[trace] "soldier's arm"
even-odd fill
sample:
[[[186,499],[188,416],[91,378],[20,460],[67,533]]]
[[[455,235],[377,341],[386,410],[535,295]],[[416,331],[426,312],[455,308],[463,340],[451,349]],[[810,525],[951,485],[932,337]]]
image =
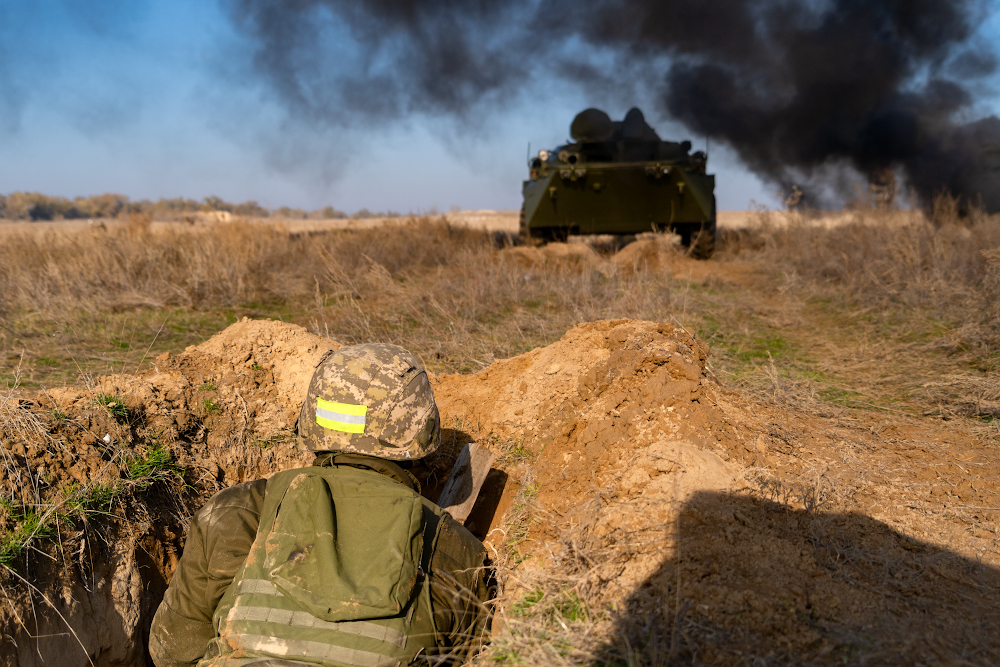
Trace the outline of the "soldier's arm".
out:
[[[487,641],[492,612],[491,603],[496,591],[493,574],[486,551],[481,542],[459,523],[445,515],[440,531],[432,565],[431,596],[435,625],[438,631],[439,653],[452,656],[452,662],[459,665]]]
[[[255,538],[264,496],[266,480],[259,480],[229,488],[217,494],[197,513],[192,521],[184,551],[164,598],[154,617],[150,633],[149,650],[156,667],[185,667],[195,664],[204,654],[215,632],[212,618],[218,603],[243,563]]]

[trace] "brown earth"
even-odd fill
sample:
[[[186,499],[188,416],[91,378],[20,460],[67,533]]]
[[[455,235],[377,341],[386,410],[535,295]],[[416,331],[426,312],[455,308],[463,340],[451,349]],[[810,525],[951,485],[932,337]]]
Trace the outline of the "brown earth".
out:
[[[594,650],[612,656],[624,640],[649,663],[670,657],[690,663],[743,664],[748,655],[779,663],[987,664],[1000,661],[999,464],[977,440],[940,422],[920,422],[897,415],[831,419],[758,405],[721,386],[708,369],[709,346],[674,324],[617,320],[580,324],[554,344],[494,364],[474,375],[445,375],[433,380],[449,444],[422,475],[433,490],[459,443],[472,437],[493,447],[512,482],[490,538],[511,600],[543,581],[574,588],[611,627]],[[94,665],[141,665],[150,618],[175,565],[189,517],[217,489],[309,462],[292,429],[312,371],[325,352],[340,345],[293,325],[244,319],[200,346],[157,358],[154,369],[140,375],[101,377],[92,388],[52,391],[27,402],[4,405],[5,497],[65,505],[101,483],[119,489],[117,497],[49,541],[19,560],[3,579],[3,665],[87,664],[81,644]],[[166,474],[147,487],[128,477],[128,462],[155,443],[164,445],[184,471],[182,483]],[[103,404],[120,396],[129,412],[116,419]],[[35,583],[50,604],[28,594],[20,576]],[[630,259],[615,270],[643,260],[643,245],[633,244]],[[510,255],[539,262],[533,252]]]
[[[474,438],[521,443],[534,457],[529,484],[538,508],[520,550],[529,556],[509,575],[511,584],[560,579],[584,597],[615,610],[614,644],[623,641],[654,663],[665,655],[708,664],[742,664],[741,654],[767,656],[781,663],[838,664],[859,659],[896,664],[995,663],[1000,657],[1000,554],[997,529],[1000,503],[1000,466],[990,450],[964,433],[899,417],[833,420],[755,405],[720,386],[705,368],[708,346],[673,325],[628,321],[580,324],[555,344],[493,365],[474,376],[443,376],[436,389],[442,412],[459,420]]]
[[[180,554],[189,518],[209,496],[222,488],[310,462],[312,456],[300,447],[293,430],[315,363],[338,343],[315,336],[298,326],[244,319],[200,346],[158,357],[153,369],[139,376],[123,375],[100,377],[92,388],[67,388],[40,394],[34,400],[7,407],[4,424],[23,424],[24,438],[5,428],[2,441],[8,475],[2,480],[3,496],[27,503],[36,495],[53,506],[66,508],[102,489],[116,489],[115,496],[60,531],[57,542],[45,550],[53,560],[33,558],[20,570],[51,603],[28,595],[20,575],[8,576],[2,588],[6,604],[0,605],[4,639],[0,644],[0,665],[88,664],[86,654],[95,665],[145,665],[145,638],[153,614]],[[146,489],[126,476],[126,463],[155,442],[164,445],[184,471],[183,483],[170,477]],[[128,413],[118,420],[103,406],[109,396],[122,398]]]

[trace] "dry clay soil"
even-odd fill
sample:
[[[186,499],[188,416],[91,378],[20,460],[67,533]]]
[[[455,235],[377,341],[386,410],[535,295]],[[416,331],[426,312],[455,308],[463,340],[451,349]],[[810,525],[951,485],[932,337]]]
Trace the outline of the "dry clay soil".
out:
[[[669,636],[677,660],[704,664],[746,664],[757,655],[767,664],[1000,664],[1000,554],[998,550],[999,464],[982,443],[940,422],[876,415],[826,419],[754,403],[720,385],[705,365],[711,350],[685,330],[664,323],[620,320],[580,324],[554,344],[491,365],[477,374],[433,377],[447,444],[420,472],[432,497],[462,442],[473,439],[493,447],[510,479],[487,541],[498,557],[516,565],[502,575],[510,595],[536,581],[562,581],[589,601],[592,614],[610,624],[607,640],[651,652]],[[340,345],[290,324],[244,319],[197,347],[158,358],[153,369],[138,376],[104,376],[91,388],[69,388],[41,394],[8,414],[20,431],[2,434],[10,489],[58,502],[72,485],[123,484],[122,456],[156,439],[184,469],[184,482],[129,489],[107,512],[64,532],[15,575],[6,576],[0,606],[0,665],[143,665],[148,625],[180,554],[189,517],[212,493],[226,486],[308,463],[311,458],[294,436],[294,424],[313,368],[326,351]],[[124,397],[129,418],[116,420],[94,401],[100,394]],[[40,589],[32,597],[20,575]]]

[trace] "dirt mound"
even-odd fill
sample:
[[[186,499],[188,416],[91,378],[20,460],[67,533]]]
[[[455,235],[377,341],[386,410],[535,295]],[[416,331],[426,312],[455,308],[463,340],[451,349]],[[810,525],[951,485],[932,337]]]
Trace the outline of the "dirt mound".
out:
[[[6,538],[2,546],[4,561],[19,569],[27,580],[35,580],[52,605],[31,599],[22,585],[8,586],[0,613],[5,639],[0,645],[9,665],[87,664],[85,653],[97,665],[144,665],[144,634],[178,558],[189,518],[211,494],[222,488],[309,462],[313,456],[298,444],[293,428],[315,364],[338,343],[310,334],[296,325],[243,319],[200,346],[156,358],[154,370],[138,376],[118,375],[98,378],[93,387],[60,389],[38,395],[33,402],[5,402],[0,415],[4,426],[0,440],[8,473],[0,484],[6,503],[0,511]],[[37,547],[47,552],[51,560],[30,557]],[[55,539],[22,543],[32,534]],[[48,637],[43,643],[30,640],[31,636]],[[53,508],[40,514],[37,507]]]
[[[502,249],[497,252],[498,256],[506,260],[512,261],[524,267],[531,267],[547,265],[587,268],[600,266],[603,262],[594,250],[588,245],[581,243],[549,243],[540,247],[516,246]]]
[[[656,235],[651,238],[641,238],[623,247],[611,258],[611,262],[620,270],[635,271],[644,268],[651,270],[657,270],[668,265],[672,259],[676,259],[677,255],[676,247],[661,235]]]
[[[667,522],[671,504],[684,501],[696,492],[728,489],[743,466],[731,464],[733,457],[750,458],[757,451],[745,422],[734,428],[734,412],[719,408],[721,389],[705,369],[708,347],[688,332],[669,324],[620,320],[580,324],[556,343],[508,360],[499,361],[474,376],[453,375],[440,377],[434,389],[442,412],[476,437],[498,448],[501,461],[517,466],[512,450],[534,461],[535,479],[528,481],[540,506],[556,520],[536,522],[531,531],[540,546],[558,539],[560,522],[590,503],[596,491],[609,500],[634,500],[635,513],[606,509],[584,519],[606,531]],[[611,595],[622,594],[659,564],[660,553],[625,579],[618,577]]]
[[[595,611],[612,610],[613,628],[579,630],[560,641],[576,646],[587,637],[602,637],[607,645],[588,645],[584,653],[593,658],[610,649],[609,664],[622,656],[620,641],[655,664],[669,651],[672,664],[745,664],[745,655],[769,655],[779,664],[836,664],[858,655],[905,655],[910,663],[934,650],[941,655],[997,655],[993,635],[1000,630],[994,595],[1000,588],[1000,571],[927,543],[863,513],[852,502],[836,503],[824,473],[831,465],[821,455],[808,462],[772,412],[720,387],[706,367],[708,346],[684,330],[668,324],[621,320],[579,324],[553,345],[493,364],[478,374],[441,376],[435,389],[443,415],[481,441],[491,445],[520,487],[517,498],[508,497],[507,518],[489,536],[511,569],[507,581],[514,638],[534,632],[522,620],[531,606],[546,604],[567,623],[585,617],[578,602],[585,598]],[[883,648],[862,644],[877,635]],[[506,650],[526,650],[515,638]],[[559,641],[541,636],[542,646]]]
[[[540,247],[530,247],[518,246],[502,249],[497,252],[498,256],[526,268],[549,266],[580,270],[595,270],[608,276],[619,271],[632,272],[642,269],[655,270],[667,265],[678,256],[675,248],[671,241],[661,235],[650,235],[650,238],[641,238],[625,246],[606,259],[596,252],[590,245],[581,242],[563,243],[549,243]]]
[[[87,527],[62,536],[60,546],[49,544],[51,563],[19,555],[26,577],[49,584],[42,587],[59,614],[38,604],[31,612],[29,595],[11,595],[4,631],[16,641],[16,665],[43,664],[57,655],[83,657],[80,642],[96,664],[138,664],[142,658],[142,637],[179,556],[188,517],[217,489],[308,462],[311,455],[300,446],[292,430],[313,369],[325,353],[340,346],[291,324],[243,319],[200,346],[157,358],[153,370],[139,376],[121,375],[98,378],[93,387],[58,389],[12,409],[23,422],[22,437],[4,437],[12,468],[24,474],[6,480],[4,493],[25,508],[36,501],[34,494],[93,523],[107,546],[96,545]],[[533,451],[537,476],[538,500],[553,512],[568,513],[597,487],[633,500],[683,499],[700,490],[726,489],[737,470],[726,461],[740,448],[740,435],[725,426],[725,417],[714,404],[715,384],[705,373],[707,346],[673,325],[621,320],[580,325],[555,344],[493,365],[475,376],[444,376],[434,383],[448,432],[479,437],[501,449],[501,464],[513,471]],[[61,614],[79,637],[64,635],[36,651],[28,636],[60,632]],[[532,528],[538,539],[558,536],[555,527],[541,522]],[[151,461],[154,453],[170,453],[152,474],[137,464]],[[101,490],[100,507],[94,505],[94,489]],[[18,517],[6,516],[10,529]]]

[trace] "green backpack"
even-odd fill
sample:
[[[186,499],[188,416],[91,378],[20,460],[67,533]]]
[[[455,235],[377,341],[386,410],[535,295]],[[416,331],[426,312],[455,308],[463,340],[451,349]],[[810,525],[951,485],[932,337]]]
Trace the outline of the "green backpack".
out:
[[[341,466],[307,468],[281,472],[269,479],[257,535],[245,563],[223,597],[213,617],[217,633],[199,667],[247,665],[315,664],[333,667],[394,667],[410,663],[422,651],[436,645],[427,573],[441,512],[410,489],[374,471]]]

